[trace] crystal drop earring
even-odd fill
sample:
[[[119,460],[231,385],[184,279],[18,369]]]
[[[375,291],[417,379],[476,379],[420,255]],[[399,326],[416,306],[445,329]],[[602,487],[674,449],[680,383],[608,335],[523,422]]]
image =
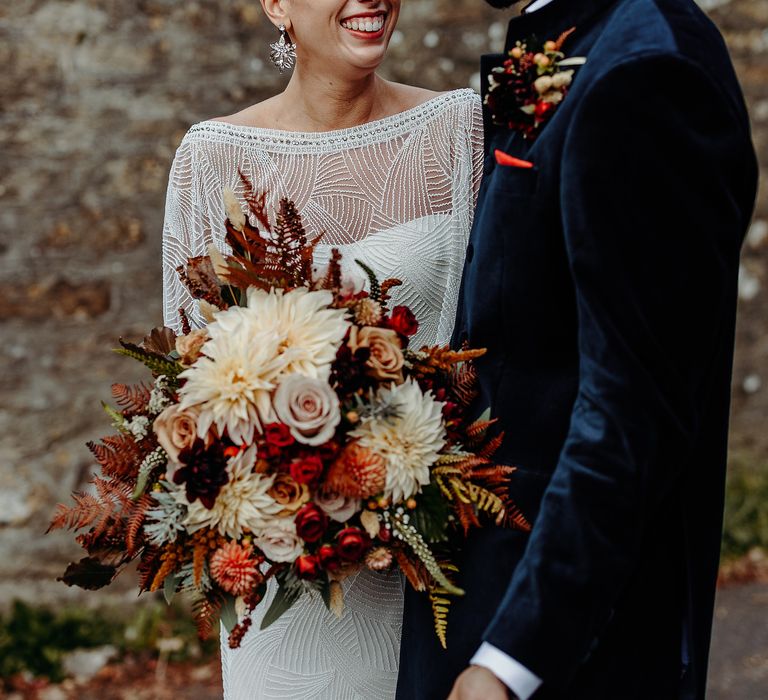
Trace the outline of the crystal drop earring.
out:
[[[290,69],[295,65],[296,55],[295,46],[290,40],[288,36],[284,25],[280,25],[279,28],[281,35],[277,42],[270,44],[271,51],[270,56],[271,60],[282,74],[286,69]]]

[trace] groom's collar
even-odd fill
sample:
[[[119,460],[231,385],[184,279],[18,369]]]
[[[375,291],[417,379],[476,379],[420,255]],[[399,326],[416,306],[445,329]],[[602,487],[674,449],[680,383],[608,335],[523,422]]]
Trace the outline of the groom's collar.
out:
[[[592,17],[616,2],[618,0],[552,0],[547,4],[536,9],[535,3],[529,3],[523,10],[523,14],[514,17],[510,20],[505,49],[505,53],[512,49],[518,40],[524,40],[544,32],[546,36],[538,38],[547,39],[556,39],[559,34],[572,27],[578,28]],[[533,10],[527,13],[528,7]]]

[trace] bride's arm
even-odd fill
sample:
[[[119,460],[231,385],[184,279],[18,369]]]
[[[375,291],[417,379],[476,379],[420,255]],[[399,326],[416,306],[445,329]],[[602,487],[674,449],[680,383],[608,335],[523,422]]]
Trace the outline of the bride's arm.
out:
[[[469,135],[472,157],[472,186],[473,198],[472,207],[473,215],[477,204],[483,172],[484,158],[484,132],[482,108],[480,97],[472,102],[472,111],[471,115]]]
[[[163,302],[164,324],[179,334],[182,325],[179,309],[183,309],[193,327],[202,325],[197,304],[186,287],[181,281],[176,268],[184,265],[189,257],[205,254],[206,239],[211,239],[200,185],[200,165],[195,145],[184,140],[177,151],[170,172],[166,200],[162,245],[163,289]]]

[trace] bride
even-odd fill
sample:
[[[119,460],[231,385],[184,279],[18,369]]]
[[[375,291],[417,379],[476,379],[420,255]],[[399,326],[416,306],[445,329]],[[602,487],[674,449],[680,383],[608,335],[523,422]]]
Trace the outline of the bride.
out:
[[[401,0],[260,0],[265,12],[278,31],[271,56],[279,68],[297,65],[285,92],[233,115],[198,123],[189,130],[178,150],[170,174],[163,242],[165,324],[179,330],[179,308],[184,308],[193,324],[203,325],[198,309],[174,270],[190,256],[204,255],[210,242],[225,250],[222,190],[227,185],[243,198],[239,168],[258,192],[265,191],[273,208],[281,196],[295,201],[310,235],[324,234],[315,259],[322,265],[333,247],[340,249],[348,266],[357,258],[367,262],[381,278],[396,277],[405,283],[394,291],[392,304],[408,304],[420,320],[420,329],[413,345],[447,343],[451,335],[461,273],[482,165],[482,122],[479,99],[470,89],[439,93],[386,81],[376,74],[397,23]],[[266,631],[258,628],[275,590],[255,609],[254,622],[237,650],[228,649],[226,633],[221,636],[224,695],[228,700],[299,698],[338,700],[394,698],[397,678],[402,612],[401,576],[363,570],[345,581],[345,609],[340,619],[329,613],[321,599],[305,596]]]

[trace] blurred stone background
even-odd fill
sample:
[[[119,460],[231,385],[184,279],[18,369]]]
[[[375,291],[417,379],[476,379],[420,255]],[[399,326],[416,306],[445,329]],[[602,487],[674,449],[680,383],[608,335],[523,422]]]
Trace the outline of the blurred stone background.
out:
[[[190,123],[235,111],[278,91],[284,81],[268,62],[268,43],[277,36],[255,0],[0,0],[0,20],[0,397],[0,609],[15,596],[36,603],[81,598],[81,594],[54,581],[67,560],[79,554],[67,534],[42,538],[54,504],[87,481],[92,467],[84,442],[108,432],[107,420],[99,410],[99,400],[109,400],[109,382],[140,377],[138,366],[109,352],[119,336],[136,337],[161,321],[160,239],[166,181],[174,150]],[[479,0],[403,0],[402,21],[384,72],[385,76],[435,89],[479,86],[478,55],[502,47],[508,12],[493,11]],[[766,293],[768,282],[768,191],[763,177],[755,220],[745,246],[740,290],[741,304],[734,386],[732,450],[735,459],[749,467],[768,461],[768,341]],[[730,45],[750,107],[763,176],[768,165],[768,0],[701,0]],[[133,597],[128,582],[111,595]]]

